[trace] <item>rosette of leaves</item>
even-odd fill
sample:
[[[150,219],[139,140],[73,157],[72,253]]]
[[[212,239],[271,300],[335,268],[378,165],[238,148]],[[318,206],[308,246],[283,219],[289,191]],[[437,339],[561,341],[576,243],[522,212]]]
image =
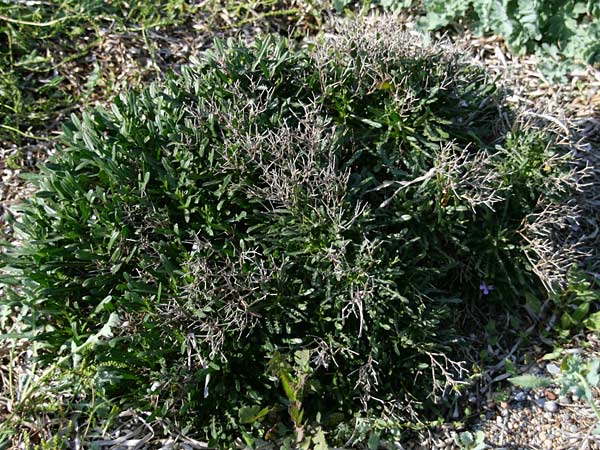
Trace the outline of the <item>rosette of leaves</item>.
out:
[[[561,163],[545,132],[504,121],[495,87],[483,72],[446,48],[427,47],[418,36],[402,33],[390,22],[373,21],[307,48],[293,50],[285,40],[265,37],[249,47],[235,41],[218,43],[179,75],[135,93],[121,94],[109,107],[90,110],[66,125],[61,148],[33,179],[39,191],[15,210],[14,226],[20,242],[3,255],[3,282],[10,295],[1,300],[7,309],[24,311],[39,366],[51,366],[81,381],[73,394],[78,411],[109,417],[126,408],[149,412],[161,429],[185,429],[214,445],[230,446],[233,438],[277,440],[291,434],[298,441],[314,435],[319,442],[342,443],[352,434],[354,420],[387,418],[382,433],[398,430],[437,412],[443,398],[459,387],[465,372],[458,358],[465,310],[515,311],[524,295],[544,295],[545,287],[530,265],[521,226],[544,206],[564,198]],[[483,279],[495,286],[485,297],[478,288]],[[35,392],[18,407],[25,411]]]

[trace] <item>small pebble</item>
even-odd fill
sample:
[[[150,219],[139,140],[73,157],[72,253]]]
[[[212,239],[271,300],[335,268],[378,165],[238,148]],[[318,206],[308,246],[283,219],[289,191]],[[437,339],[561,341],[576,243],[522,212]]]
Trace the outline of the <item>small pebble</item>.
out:
[[[546,402],[545,398],[540,398],[536,400],[536,404],[541,408],[543,408],[544,407]]]
[[[559,403],[567,405],[572,403],[571,399],[567,396],[559,396],[559,400],[558,398]]]
[[[580,348],[571,348],[573,349],[568,349],[564,350],[565,353],[572,354],[580,354],[584,351]]]
[[[551,400],[552,401],[556,400],[557,396],[554,392],[550,390],[546,390],[545,392],[545,396],[547,400]]]
[[[514,398],[517,402],[521,402],[525,400],[527,396],[526,395],[524,392],[520,391],[514,394]]]
[[[554,401],[546,401],[543,407],[546,411],[553,413],[557,411],[558,409],[558,404]]]
[[[557,375],[560,374],[561,371],[559,366],[555,364],[551,363],[546,366],[546,370],[549,371],[547,372],[553,375]]]
[[[544,441],[546,441],[547,437],[546,433],[543,431],[541,431],[538,435],[539,440],[543,442]]]

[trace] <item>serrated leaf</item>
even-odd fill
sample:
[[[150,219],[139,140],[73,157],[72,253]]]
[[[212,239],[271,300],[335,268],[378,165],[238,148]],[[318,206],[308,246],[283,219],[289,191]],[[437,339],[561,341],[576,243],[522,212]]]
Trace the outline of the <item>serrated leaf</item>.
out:
[[[329,450],[329,448],[323,430],[319,427],[317,431],[312,439],[314,444],[314,450]]]
[[[586,376],[586,379],[590,386],[595,387],[600,383],[600,376],[599,372],[600,366],[600,360],[594,358],[589,364],[588,368],[588,372]]]
[[[112,330],[120,325],[120,320],[119,316],[116,312],[112,312],[110,315],[108,320],[98,333],[98,336],[105,337],[109,338],[113,336]]]
[[[306,349],[303,350],[297,351],[296,351],[294,355],[295,363],[300,369],[304,371],[308,369],[309,368],[310,356],[310,351]]]

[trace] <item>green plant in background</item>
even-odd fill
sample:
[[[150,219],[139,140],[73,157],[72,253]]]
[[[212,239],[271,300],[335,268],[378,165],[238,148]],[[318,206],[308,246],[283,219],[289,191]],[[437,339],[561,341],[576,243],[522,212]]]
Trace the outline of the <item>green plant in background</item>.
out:
[[[484,443],[484,439],[485,437],[483,431],[477,431],[474,437],[471,432],[465,431],[456,435],[454,440],[461,450],[484,450],[490,447]]]
[[[531,388],[544,387],[553,384],[557,384],[561,386],[561,395],[565,395],[570,392],[581,398],[585,398],[599,421],[600,421],[600,411],[595,404],[592,389],[600,384],[600,360],[596,359],[591,359],[585,360],[580,356],[576,354],[564,357],[560,365],[560,375],[556,378],[551,379],[547,377],[532,375],[524,375],[508,378],[511,383],[527,388]],[[594,433],[600,435],[600,422]]]
[[[566,338],[574,332],[578,332],[584,328],[594,331],[600,330],[600,324],[598,320],[600,316],[600,311],[593,312],[594,306],[598,304],[600,297],[598,290],[594,286],[580,270],[574,270],[569,274],[568,283],[565,290],[558,295],[552,296],[557,312],[561,313],[557,326],[560,338]]]
[[[412,7],[414,2],[413,0],[364,0],[360,1],[354,0],[333,0],[333,7],[338,14],[342,14],[352,8],[363,7],[361,8],[367,9],[374,7],[381,7],[387,10],[395,10]]]
[[[77,74],[64,69],[75,60],[80,62],[77,72],[82,72],[89,66],[85,59],[102,41],[100,29],[112,26],[115,31],[131,28],[173,24],[191,15],[193,8],[180,0],[166,0],[151,5],[140,2],[104,2],[92,0],[80,1],[63,0],[54,2],[31,3],[23,2],[0,2],[0,141],[20,144],[30,138],[35,138],[57,118],[68,113],[86,99],[84,79],[77,87]]]
[[[46,2],[24,2],[0,1],[0,146],[6,149],[15,148],[14,159],[25,160],[28,150],[44,155],[49,146],[45,141],[53,141],[64,117],[92,103],[105,101],[126,87],[159,78],[176,63],[172,60],[186,56],[171,54],[165,38],[170,32],[179,38],[183,29],[188,38],[207,33],[206,41],[212,40],[212,33],[233,33],[249,23],[261,28],[285,31],[295,26],[301,34],[319,27],[329,6],[328,2],[299,2],[295,0],[257,0],[242,3],[225,0],[212,0],[199,4],[183,0],[162,0],[150,3],[141,1],[57,0]],[[158,55],[161,44],[164,52]]]
[[[423,5],[425,13],[419,24],[427,30],[438,30],[462,22],[481,34],[496,34],[504,37],[509,47],[518,54],[534,53],[539,56],[542,69],[554,79],[562,79],[572,68],[587,64],[594,65],[600,62],[600,3],[592,0],[424,0]]]
[[[31,179],[40,190],[16,209],[13,225],[22,244],[7,248],[2,260],[4,286],[9,294],[0,301],[8,312],[23,311],[23,336],[34,343],[36,364],[49,371],[46,382],[72,400],[58,412],[37,401],[35,389],[14,407],[19,414],[76,415],[90,423],[115,417],[120,410],[148,411],[163,429],[191,430],[212,446],[226,446],[241,436],[248,444],[263,439],[278,442],[340,445],[361,435],[375,448],[380,439],[397,439],[404,430],[441,413],[444,399],[458,391],[466,375],[460,356],[464,311],[476,309],[485,315],[518,309],[526,296],[546,296],[546,281],[532,269],[531,245],[522,237],[548,205],[562,205],[572,189],[570,165],[547,131],[505,121],[496,87],[483,72],[444,48],[430,48],[389,22],[373,20],[351,25],[313,47],[293,50],[285,40],[265,37],[249,47],[238,41],[218,43],[178,77],[116,98],[109,108],[92,109],[65,126],[62,149]]]

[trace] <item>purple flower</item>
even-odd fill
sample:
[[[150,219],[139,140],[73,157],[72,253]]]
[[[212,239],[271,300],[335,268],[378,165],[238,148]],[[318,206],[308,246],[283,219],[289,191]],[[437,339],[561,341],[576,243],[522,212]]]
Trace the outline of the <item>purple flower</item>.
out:
[[[494,291],[494,286],[492,285],[487,285],[485,281],[483,281],[480,286],[479,288],[483,295],[488,295],[493,289]]]

